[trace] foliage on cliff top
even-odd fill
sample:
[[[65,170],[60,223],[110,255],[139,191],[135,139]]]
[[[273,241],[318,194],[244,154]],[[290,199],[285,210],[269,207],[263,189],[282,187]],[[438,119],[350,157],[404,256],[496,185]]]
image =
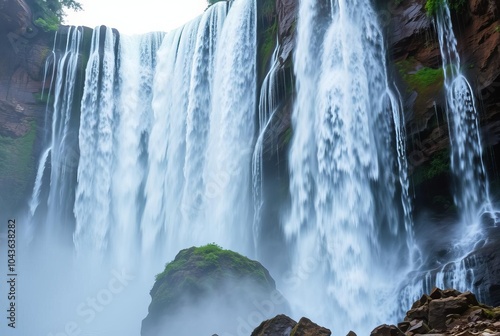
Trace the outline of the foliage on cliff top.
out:
[[[27,2],[30,6],[34,14],[34,23],[41,28],[46,31],[53,31],[57,30],[60,24],[64,21],[65,11],[67,9],[77,10],[82,10],[82,5],[78,1],[74,0],[27,0]]]
[[[152,301],[150,309],[170,309],[176,306],[185,296],[199,297],[208,291],[215,290],[229,281],[250,283],[264,290],[271,290],[275,289],[275,284],[269,273],[259,262],[251,260],[235,252],[223,249],[215,244],[209,244],[201,247],[193,247],[180,251],[172,262],[168,263],[163,272],[156,276],[156,281],[151,291]]]
[[[431,16],[435,15],[438,9],[445,4],[445,1],[448,1],[449,8],[457,11],[461,11],[466,3],[466,0],[427,0],[425,6],[426,11],[429,16]]]

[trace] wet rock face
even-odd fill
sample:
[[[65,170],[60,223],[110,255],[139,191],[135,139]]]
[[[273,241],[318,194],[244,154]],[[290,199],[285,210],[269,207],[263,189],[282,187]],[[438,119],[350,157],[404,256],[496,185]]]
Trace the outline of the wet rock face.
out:
[[[281,52],[279,57],[281,62],[284,62],[292,56],[293,51],[295,48],[295,30],[298,12],[298,0],[277,0],[278,28],[278,35],[279,41],[282,47]]]
[[[371,336],[393,336],[438,335],[447,336],[470,335],[500,335],[500,307],[495,308],[481,304],[477,300],[475,295],[469,292],[462,293],[452,289],[443,290],[435,288],[430,295],[424,295],[414,303],[412,307],[407,313],[403,322],[399,323],[397,327],[384,325],[379,327],[372,331]]]

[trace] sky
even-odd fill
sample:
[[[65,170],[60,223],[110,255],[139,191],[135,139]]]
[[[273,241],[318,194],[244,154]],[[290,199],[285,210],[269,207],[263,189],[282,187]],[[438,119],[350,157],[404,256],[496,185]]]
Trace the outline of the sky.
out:
[[[207,6],[207,0],[78,0],[82,5],[83,11],[75,12],[71,10],[66,11],[67,15],[64,20],[64,24],[71,25],[79,25],[88,26],[92,28],[99,25],[104,25],[118,29],[121,33],[130,34],[139,34],[154,31],[170,31],[180,26],[203,13]]]

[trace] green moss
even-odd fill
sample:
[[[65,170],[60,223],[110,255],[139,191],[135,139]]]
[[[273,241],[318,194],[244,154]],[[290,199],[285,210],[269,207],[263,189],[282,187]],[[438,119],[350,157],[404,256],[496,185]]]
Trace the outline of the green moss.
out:
[[[42,95],[41,91],[36,93],[33,94],[33,95],[35,99],[38,103],[45,104],[49,103],[53,97],[48,95],[48,92],[44,92],[46,93]]]
[[[260,15],[270,18],[275,14],[276,2],[272,0],[266,0],[258,2]]]
[[[425,6],[426,12],[428,16],[432,16],[436,14],[439,8],[443,6],[444,5],[446,0],[427,0]],[[448,0],[448,2],[450,9],[452,9],[456,11],[461,11],[465,8],[466,0]]]
[[[293,133],[292,129],[290,126],[285,132],[283,136],[283,141],[282,145],[287,145],[289,144],[291,139],[292,139]]]
[[[500,319],[500,307],[497,307],[489,309],[487,308],[483,308],[483,312],[485,316],[489,319],[494,320]]]
[[[441,68],[437,69],[425,67],[414,73],[407,76],[408,82],[415,90],[421,91],[430,86],[437,84],[442,85],[444,78],[443,70]]]
[[[35,24],[46,32],[51,32],[57,31],[58,27],[59,29],[60,22],[56,15],[52,15],[44,18],[40,17],[35,20],[34,22]]]
[[[174,261],[167,264],[164,271],[156,276],[156,281],[160,281],[170,276],[179,271],[192,271],[196,273],[223,269],[227,267],[250,276],[255,276],[267,281],[267,278],[260,264],[232,251],[223,249],[214,243],[196,248],[195,247],[179,252]],[[218,274],[213,275],[218,277]]]
[[[414,174],[414,180],[415,186],[425,181],[432,179],[441,175],[449,173],[450,169],[450,156],[448,148],[438,152],[433,155],[431,160],[423,165],[416,168]]]
[[[415,91],[418,95],[416,99],[414,108],[418,116],[419,112],[426,111],[429,100],[435,100],[436,94],[442,89],[444,82],[444,73],[442,68],[437,69],[426,67],[420,68],[419,70],[415,70],[419,64],[415,59],[411,58],[396,62],[396,66],[399,71],[401,76],[406,83],[408,91]]]
[[[497,25],[494,30],[495,32],[500,33],[500,25]]]
[[[30,129],[27,134],[19,138],[13,138],[6,136],[0,136],[0,179],[8,182],[12,187],[9,193],[9,198],[12,202],[12,206],[17,204],[24,193],[34,173],[34,165],[33,150],[36,134],[35,121],[30,122]]]
[[[274,50],[276,46],[277,27],[277,23],[276,21],[262,33],[261,38],[262,39],[259,48],[260,77],[263,79],[265,75],[267,67],[272,56]]]
[[[163,272],[157,275],[155,284],[151,290],[152,302],[149,310],[166,310],[173,309],[184,300],[198,298],[208,291],[216,290],[229,281],[234,281],[233,288],[241,283],[250,282],[260,288],[275,288],[274,282],[265,268],[259,263],[230,250],[226,250],[215,244],[210,244],[200,247],[193,247],[180,251],[173,261],[167,264]],[[246,280],[241,282],[242,278]]]

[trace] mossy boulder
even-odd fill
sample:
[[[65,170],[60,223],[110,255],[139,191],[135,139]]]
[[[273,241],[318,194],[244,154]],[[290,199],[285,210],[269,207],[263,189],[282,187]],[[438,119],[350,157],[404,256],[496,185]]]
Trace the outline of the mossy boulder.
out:
[[[261,321],[274,315],[289,311],[285,298],[276,290],[275,282],[266,269],[259,262],[251,260],[233,251],[225,250],[213,243],[202,247],[193,247],[180,251],[173,261],[167,264],[164,271],[156,276],[156,281],[150,293],[152,299],[147,317],[143,320],[141,336],[172,335],[222,334],[226,333],[233,334],[243,331],[250,333]],[[191,323],[195,318],[197,323]]]

